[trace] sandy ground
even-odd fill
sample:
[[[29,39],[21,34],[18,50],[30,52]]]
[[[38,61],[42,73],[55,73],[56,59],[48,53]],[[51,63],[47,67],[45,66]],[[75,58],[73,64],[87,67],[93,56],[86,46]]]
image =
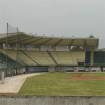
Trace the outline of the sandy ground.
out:
[[[27,77],[38,75],[41,75],[41,73],[35,73],[31,74],[27,74],[21,75],[10,77],[5,78],[5,80],[3,84],[0,80],[0,94],[2,94],[3,92],[3,94],[7,93],[11,93],[15,94],[18,93],[21,87],[25,81]]]

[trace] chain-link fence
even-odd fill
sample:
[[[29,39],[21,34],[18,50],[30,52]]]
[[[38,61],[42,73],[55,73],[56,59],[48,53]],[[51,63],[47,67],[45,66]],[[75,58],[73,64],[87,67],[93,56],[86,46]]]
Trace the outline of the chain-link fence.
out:
[[[21,43],[19,37],[20,30],[19,32],[18,28],[14,27],[7,23],[6,32],[1,34],[0,35],[0,70],[1,72],[5,72],[5,76],[10,76],[18,74],[20,70],[23,66],[19,61],[19,57],[20,57],[19,55]],[[13,42],[15,43],[12,43]]]

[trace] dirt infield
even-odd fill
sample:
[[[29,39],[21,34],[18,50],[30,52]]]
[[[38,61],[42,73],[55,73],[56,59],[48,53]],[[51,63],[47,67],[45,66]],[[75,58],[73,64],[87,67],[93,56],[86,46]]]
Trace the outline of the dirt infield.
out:
[[[70,80],[105,80],[105,76],[98,76],[93,74],[89,74],[79,73],[75,73],[77,74],[73,74],[70,78]]]

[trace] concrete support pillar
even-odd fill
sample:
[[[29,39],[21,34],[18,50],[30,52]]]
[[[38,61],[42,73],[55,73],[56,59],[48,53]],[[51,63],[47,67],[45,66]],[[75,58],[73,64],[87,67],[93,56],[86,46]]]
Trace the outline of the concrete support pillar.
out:
[[[2,70],[1,75],[1,83],[4,83],[5,75],[5,74]]]
[[[56,51],[56,46],[52,46],[51,49],[54,51]]]
[[[79,67],[75,67],[75,72],[79,72]]]
[[[90,52],[90,65],[93,66],[94,62],[94,49],[91,49]]]
[[[48,72],[55,72],[55,67],[53,66],[49,67],[48,68]]]

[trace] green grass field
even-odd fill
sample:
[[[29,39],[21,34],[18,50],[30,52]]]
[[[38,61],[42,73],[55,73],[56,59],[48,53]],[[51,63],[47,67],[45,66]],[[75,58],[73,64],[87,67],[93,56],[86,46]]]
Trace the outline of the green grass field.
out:
[[[31,77],[27,79],[22,87],[19,92],[18,95],[27,96],[27,95],[31,96],[29,95],[46,96],[105,96],[105,80],[73,80],[71,79],[74,74],[78,75],[78,73],[45,73],[47,74]],[[94,76],[98,78],[99,77],[105,77],[105,73],[79,73],[80,77],[81,75],[85,77],[86,76],[91,76],[95,77]]]

